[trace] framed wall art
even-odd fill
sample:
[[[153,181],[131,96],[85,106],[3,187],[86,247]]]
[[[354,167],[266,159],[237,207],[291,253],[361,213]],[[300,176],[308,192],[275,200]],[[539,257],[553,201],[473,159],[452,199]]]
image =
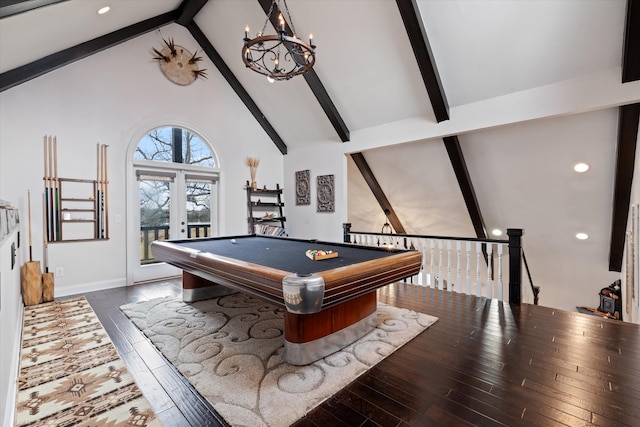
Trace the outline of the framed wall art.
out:
[[[296,205],[310,205],[310,170],[303,170],[301,171],[296,171],[295,174],[296,203]]]
[[[335,212],[334,182],[334,175],[322,175],[317,177],[317,212]]]

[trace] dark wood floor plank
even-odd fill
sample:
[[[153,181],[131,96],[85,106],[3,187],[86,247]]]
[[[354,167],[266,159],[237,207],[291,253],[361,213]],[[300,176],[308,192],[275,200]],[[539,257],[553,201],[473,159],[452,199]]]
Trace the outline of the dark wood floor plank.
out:
[[[416,426],[523,425],[557,426],[592,425],[623,426],[640,425],[640,330],[636,325],[551,308],[527,305],[513,306],[503,302],[404,284],[395,284],[379,290],[379,301],[437,316],[439,321],[297,422],[294,426]],[[181,285],[176,279],[124,288],[111,289],[86,295],[143,392],[151,397],[152,405],[165,425],[180,426],[226,425],[212,408],[156,349],[119,309],[120,305],[159,297],[180,295]]]

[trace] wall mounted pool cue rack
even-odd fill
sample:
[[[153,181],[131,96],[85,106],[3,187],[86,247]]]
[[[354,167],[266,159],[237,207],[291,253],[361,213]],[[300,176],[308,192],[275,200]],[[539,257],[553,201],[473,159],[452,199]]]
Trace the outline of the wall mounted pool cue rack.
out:
[[[88,241],[109,239],[108,204],[107,145],[103,144],[97,144],[96,180],[84,179],[62,178],[58,176],[57,159],[57,136],[44,136],[44,175],[45,189],[43,203],[44,203],[45,247],[50,243]]]

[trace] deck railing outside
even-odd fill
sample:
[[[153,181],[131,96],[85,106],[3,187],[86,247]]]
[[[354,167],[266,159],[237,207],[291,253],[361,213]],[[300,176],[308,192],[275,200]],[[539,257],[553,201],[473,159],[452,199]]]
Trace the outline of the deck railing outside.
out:
[[[504,240],[435,236],[379,233],[351,231],[351,224],[344,224],[344,242],[368,246],[384,246],[407,249],[415,249],[422,253],[422,267],[419,274],[406,279],[415,284],[445,290],[501,300],[507,300],[511,303],[529,302],[534,304],[534,297],[531,291],[525,287],[525,292],[521,291],[522,275],[522,262],[521,229],[511,229],[507,231],[508,239]]]
[[[151,226],[140,226],[140,264],[147,264],[156,262],[152,255],[150,245],[153,240],[166,240],[170,239],[170,228],[168,224],[167,225]],[[188,238],[210,237],[211,233],[211,223],[193,223],[188,225],[187,232]]]

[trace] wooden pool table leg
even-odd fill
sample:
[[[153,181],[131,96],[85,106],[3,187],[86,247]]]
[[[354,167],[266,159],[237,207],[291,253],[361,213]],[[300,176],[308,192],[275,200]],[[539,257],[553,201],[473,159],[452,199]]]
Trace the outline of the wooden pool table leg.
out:
[[[212,282],[208,280],[185,271],[183,272],[182,286],[183,284],[182,298],[183,302],[193,302],[228,295],[235,292],[234,290]]]
[[[374,329],[376,325],[377,295],[375,291],[322,310],[317,313],[303,315],[286,312],[285,317],[285,360],[289,363],[295,365],[306,365],[331,354],[351,344]]]

